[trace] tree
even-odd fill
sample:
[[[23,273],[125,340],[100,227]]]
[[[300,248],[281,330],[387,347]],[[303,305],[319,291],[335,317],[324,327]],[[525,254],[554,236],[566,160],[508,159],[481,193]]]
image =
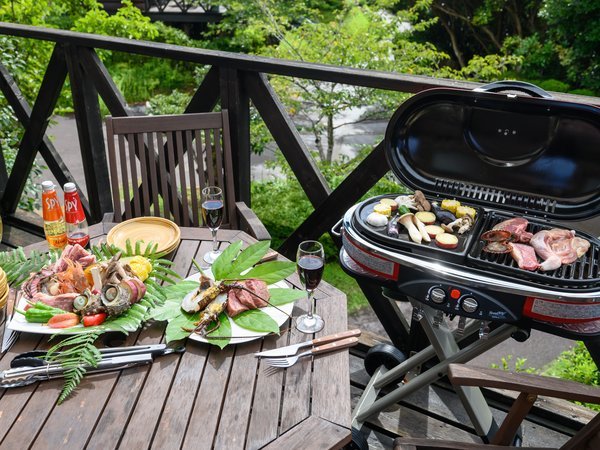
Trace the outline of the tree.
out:
[[[555,44],[561,64],[565,67],[569,80],[581,86],[600,92],[600,3],[596,0],[582,0],[567,2],[560,0],[546,0],[540,14],[548,22],[548,34]]]

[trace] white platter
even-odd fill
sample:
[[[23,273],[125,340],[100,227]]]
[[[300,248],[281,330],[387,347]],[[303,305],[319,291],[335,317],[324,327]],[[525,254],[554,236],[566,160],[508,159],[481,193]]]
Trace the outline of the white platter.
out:
[[[23,315],[15,311],[12,320],[8,323],[7,327],[12,330],[17,331],[38,334],[42,334],[53,335],[59,333],[63,335],[75,334],[77,333],[69,333],[69,330],[75,330],[84,328],[82,324],[65,329],[50,328],[50,327],[44,324],[27,322]],[[27,304],[26,298],[19,290],[18,295],[18,299],[15,307],[23,311]]]
[[[231,336],[236,336],[231,338],[228,344],[238,344],[258,339],[269,334],[266,332],[261,333],[243,328],[236,325],[232,319],[228,317],[231,327]],[[267,314],[276,321],[280,328],[289,318],[292,313],[295,300],[277,307],[280,309],[269,306],[259,309]],[[209,341],[200,335],[194,333],[190,335],[189,339],[205,343],[209,343]],[[279,282],[268,286],[270,287],[285,288],[291,288],[283,281]],[[199,272],[186,278],[189,281],[198,281],[200,277]],[[205,275],[212,278],[212,274],[209,270],[205,270]],[[185,296],[193,296],[195,289]]]

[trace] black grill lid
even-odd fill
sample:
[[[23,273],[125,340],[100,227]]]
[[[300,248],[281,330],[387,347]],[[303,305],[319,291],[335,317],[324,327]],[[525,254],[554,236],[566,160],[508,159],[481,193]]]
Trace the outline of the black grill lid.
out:
[[[485,206],[565,220],[580,220],[600,214],[600,108],[592,106],[549,99],[549,95],[535,86],[519,82],[502,82],[489,85],[474,91],[454,89],[433,89],[420,93],[403,103],[393,116],[387,127],[385,141],[386,156],[392,170],[405,185],[432,195],[436,194],[465,200]],[[524,91],[538,98],[488,92],[494,90]]]

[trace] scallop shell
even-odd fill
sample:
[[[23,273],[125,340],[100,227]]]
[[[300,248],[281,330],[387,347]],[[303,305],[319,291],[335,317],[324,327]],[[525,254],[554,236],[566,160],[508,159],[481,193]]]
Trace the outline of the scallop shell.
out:
[[[503,242],[509,240],[512,236],[510,232],[505,230],[489,230],[482,234],[480,238],[483,240],[490,242]]]
[[[505,241],[501,242],[495,241],[490,241],[484,248],[483,246],[483,251],[490,253],[499,254],[509,253],[511,250],[510,243],[509,243]]]
[[[366,221],[369,224],[375,227],[382,227],[387,225],[388,221],[387,217],[381,214],[374,212],[367,216]]]

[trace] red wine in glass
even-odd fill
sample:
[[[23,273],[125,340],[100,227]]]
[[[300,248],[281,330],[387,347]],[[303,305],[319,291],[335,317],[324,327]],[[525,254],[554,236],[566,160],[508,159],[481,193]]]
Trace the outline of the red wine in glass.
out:
[[[203,220],[206,225],[209,229],[215,229],[219,228],[222,222],[224,208],[223,201],[219,200],[207,200],[202,203],[202,214]]]
[[[324,265],[323,259],[318,256],[305,255],[307,256],[301,256],[297,263],[298,274],[302,283],[307,290],[314,290],[319,284],[323,275]]]
[[[314,307],[313,292],[319,284],[323,274],[325,258],[323,246],[317,241],[302,241],[298,247],[296,260],[297,262],[297,270],[301,281],[307,293],[307,298],[310,306],[307,314],[300,315],[296,320],[296,328],[300,331],[304,333],[310,334],[318,332],[323,329],[324,325],[323,319],[314,313]]]

